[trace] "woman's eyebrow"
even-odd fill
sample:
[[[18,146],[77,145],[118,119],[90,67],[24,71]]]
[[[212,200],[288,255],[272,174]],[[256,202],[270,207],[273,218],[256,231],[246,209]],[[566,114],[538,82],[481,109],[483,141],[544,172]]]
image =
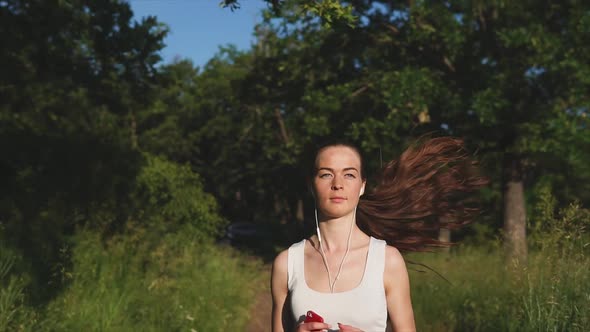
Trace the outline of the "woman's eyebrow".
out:
[[[326,170],[332,172],[334,172],[334,169],[327,167],[320,167],[316,170],[318,171],[322,170]],[[343,171],[348,171],[353,170],[358,172],[358,170],[354,167],[346,167],[348,168],[344,168]]]

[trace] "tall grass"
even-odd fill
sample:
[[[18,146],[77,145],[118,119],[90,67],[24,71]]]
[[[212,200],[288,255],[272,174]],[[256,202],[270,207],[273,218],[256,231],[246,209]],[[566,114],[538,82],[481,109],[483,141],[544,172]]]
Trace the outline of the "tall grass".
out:
[[[14,272],[16,264],[19,258],[16,254],[7,248],[0,246],[0,331],[28,331],[36,320],[36,315],[34,311],[26,305],[26,292],[25,288],[27,283],[23,276],[17,276]]]
[[[449,253],[410,255],[407,260],[423,263],[442,274],[449,282],[431,272],[423,273],[424,267],[409,264],[412,283],[412,298],[419,331],[590,331],[590,239],[585,231],[590,220],[586,210],[573,206],[563,211],[542,233],[531,237],[530,251],[527,263],[517,266],[506,261],[499,242],[486,245],[459,247]]]
[[[124,236],[115,237],[104,245],[94,232],[82,232],[78,237],[76,246],[72,251],[73,268],[65,277],[71,279],[64,293],[51,302],[44,312],[44,319],[36,326],[36,330],[47,331],[241,331],[247,321],[251,304],[257,290],[253,285],[258,283],[258,262],[245,258],[231,251],[192,241],[189,229],[160,238],[156,238],[145,229],[137,229]]]
[[[474,248],[464,248],[457,252],[447,255],[411,257],[412,259],[426,264],[444,275],[451,283],[445,281],[431,272],[425,273],[411,271],[413,305],[419,331],[590,331],[590,260],[571,257],[548,256],[538,252],[531,254],[527,267],[522,269],[507,267],[501,258],[501,253]]]

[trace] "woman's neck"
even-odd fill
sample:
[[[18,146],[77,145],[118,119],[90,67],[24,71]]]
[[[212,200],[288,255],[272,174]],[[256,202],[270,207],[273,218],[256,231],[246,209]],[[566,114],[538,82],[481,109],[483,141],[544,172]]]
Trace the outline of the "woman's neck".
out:
[[[356,224],[353,213],[339,218],[335,218],[321,221],[319,224],[321,234],[322,244],[325,252],[334,252],[342,250],[346,250],[350,233],[352,231],[352,243],[357,242],[354,240],[359,238],[359,234],[365,235],[360,230]]]

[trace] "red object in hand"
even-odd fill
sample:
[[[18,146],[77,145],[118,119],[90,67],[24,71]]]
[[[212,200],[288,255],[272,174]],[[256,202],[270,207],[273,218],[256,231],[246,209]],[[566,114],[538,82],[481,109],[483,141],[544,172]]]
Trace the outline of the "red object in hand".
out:
[[[306,317],[304,322],[306,323],[313,322],[319,322],[323,323],[324,321],[323,317],[322,317],[316,313],[310,310],[308,311],[307,312]]]

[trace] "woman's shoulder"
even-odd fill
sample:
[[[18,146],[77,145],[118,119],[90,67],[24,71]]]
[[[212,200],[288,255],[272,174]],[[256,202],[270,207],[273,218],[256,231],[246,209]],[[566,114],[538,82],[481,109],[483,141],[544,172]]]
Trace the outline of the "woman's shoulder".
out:
[[[398,262],[402,261],[403,263],[403,257],[399,250],[395,247],[391,245],[387,244],[388,243],[384,240],[373,237],[371,237],[370,242],[371,242],[381,247],[381,248],[385,247],[385,257],[386,261],[391,262],[391,261],[400,263]]]
[[[288,257],[289,248],[282,250],[275,258],[273,262],[273,270],[280,270],[287,271]]]
[[[288,289],[288,249],[285,249],[278,254],[275,258],[272,265],[271,274],[271,291],[273,295],[273,299],[278,298],[282,296],[286,296]]]
[[[289,255],[289,251],[293,249],[304,245],[305,243],[305,239],[301,240],[301,241],[294,243],[289,247],[278,253],[273,262],[273,268],[276,269],[287,270],[288,259]]]
[[[385,250],[385,273],[387,274],[403,272],[405,273],[406,269],[405,261],[400,251],[395,247],[390,245],[386,245]]]

